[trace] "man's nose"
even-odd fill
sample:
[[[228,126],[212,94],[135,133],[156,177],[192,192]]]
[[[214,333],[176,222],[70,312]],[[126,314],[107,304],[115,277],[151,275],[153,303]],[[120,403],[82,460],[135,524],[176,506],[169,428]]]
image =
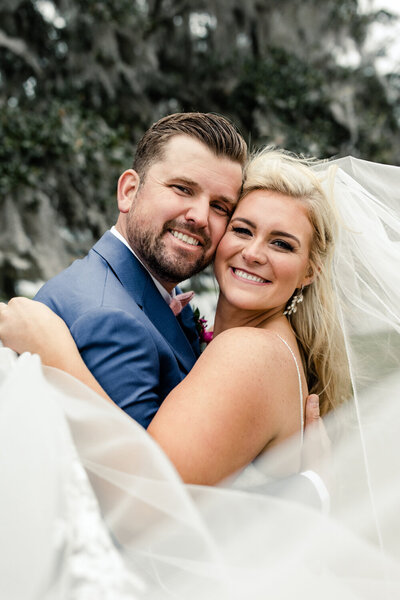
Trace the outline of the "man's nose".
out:
[[[190,222],[200,228],[205,228],[208,224],[209,214],[210,208],[209,203],[207,199],[200,199],[198,198],[193,200],[189,207],[187,209],[185,215],[186,221]]]

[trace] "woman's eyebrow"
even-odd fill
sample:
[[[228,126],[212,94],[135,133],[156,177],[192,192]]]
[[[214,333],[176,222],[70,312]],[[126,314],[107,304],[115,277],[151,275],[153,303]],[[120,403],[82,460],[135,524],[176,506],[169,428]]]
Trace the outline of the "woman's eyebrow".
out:
[[[238,221],[240,221],[254,228],[256,228],[256,227],[255,223],[247,219],[239,217],[233,217],[231,220],[231,222]]]

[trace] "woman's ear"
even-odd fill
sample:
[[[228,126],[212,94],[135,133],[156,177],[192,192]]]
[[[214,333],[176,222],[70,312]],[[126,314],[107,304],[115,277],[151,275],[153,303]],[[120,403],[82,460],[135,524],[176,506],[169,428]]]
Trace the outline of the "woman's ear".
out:
[[[318,276],[321,271],[321,268],[310,261],[307,267],[306,274],[301,284],[305,287],[311,284]]]
[[[117,192],[118,208],[121,213],[128,213],[130,208],[139,188],[140,178],[137,172],[133,169],[129,169],[122,173],[118,181]]]

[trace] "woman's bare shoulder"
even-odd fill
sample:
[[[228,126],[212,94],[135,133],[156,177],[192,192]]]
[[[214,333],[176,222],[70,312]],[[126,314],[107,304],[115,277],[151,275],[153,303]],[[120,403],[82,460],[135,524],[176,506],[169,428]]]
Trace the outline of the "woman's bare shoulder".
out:
[[[249,327],[229,329],[215,337],[180,384],[169,393],[148,429],[173,461],[185,481],[201,483],[214,483],[246,465],[270,443],[295,431],[298,425],[298,392],[296,385],[287,374],[293,371],[293,365],[288,366],[285,347],[276,335]],[[182,447],[187,447],[191,452],[182,452]],[[291,398],[296,399],[296,406],[291,402]]]
[[[206,359],[213,360],[221,356],[228,356],[232,360],[251,361],[255,367],[259,362],[265,369],[265,359],[268,358],[274,362],[290,360],[291,357],[284,343],[281,336],[274,332],[253,327],[238,327],[226,330],[218,335],[209,345],[203,354]]]

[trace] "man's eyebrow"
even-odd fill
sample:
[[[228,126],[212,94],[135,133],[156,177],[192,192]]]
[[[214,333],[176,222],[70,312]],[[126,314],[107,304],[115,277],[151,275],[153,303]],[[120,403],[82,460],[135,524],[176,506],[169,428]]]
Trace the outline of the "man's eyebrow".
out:
[[[278,230],[272,230],[270,233],[275,236],[280,236],[289,238],[294,240],[299,244],[297,245],[301,246],[301,243],[299,239],[294,235],[290,233],[284,231]],[[236,221],[240,221],[250,226],[255,229],[257,225],[253,222],[245,218],[237,217],[235,217],[231,219],[231,223],[235,222]]]
[[[173,181],[192,187],[198,188],[199,184],[195,181],[181,176],[171,176],[168,181]]]

